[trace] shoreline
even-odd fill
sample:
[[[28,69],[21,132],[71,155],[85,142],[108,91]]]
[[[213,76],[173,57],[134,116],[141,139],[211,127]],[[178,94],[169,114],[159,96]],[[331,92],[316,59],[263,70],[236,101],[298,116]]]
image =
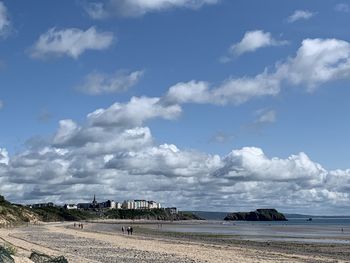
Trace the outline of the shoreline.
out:
[[[145,262],[160,263],[164,262],[171,263],[202,263],[206,262],[225,263],[233,261],[245,263],[252,262],[347,262],[350,256],[350,245],[309,244],[289,242],[261,242],[224,238],[220,236],[187,234],[170,232],[150,231],[138,226],[132,236],[123,235],[119,232],[109,232],[93,231],[94,224],[98,224],[102,222],[83,222],[84,226],[83,230],[72,227],[73,222],[68,223],[54,223],[10,229],[0,229],[0,237],[19,248],[19,255],[25,256],[33,249],[47,254],[56,256],[61,255],[66,256],[70,263],[85,262],[121,262],[130,263]],[[123,225],[131,221],[118,221]],[[135,225],[140,222],[132,221]]]

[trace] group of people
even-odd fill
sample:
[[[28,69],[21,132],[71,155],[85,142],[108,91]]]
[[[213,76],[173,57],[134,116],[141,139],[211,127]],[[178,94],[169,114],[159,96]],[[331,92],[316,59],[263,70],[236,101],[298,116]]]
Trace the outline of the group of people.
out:
[[[129,226],[125,228],[126,227],[122,226],[122,234],[125,234],[125,230],[126,231],[128,235],[132,235],[133,233],[133,227]]]
[[[75,227],[79,226],[77,227],[83,229],[83,224],[81,223],[78,224],[74,223],[74,227]]]

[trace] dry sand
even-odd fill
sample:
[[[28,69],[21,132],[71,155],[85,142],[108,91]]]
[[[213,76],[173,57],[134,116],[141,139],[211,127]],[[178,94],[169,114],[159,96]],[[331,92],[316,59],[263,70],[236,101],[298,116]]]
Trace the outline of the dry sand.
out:
[[[259,262],[350,262],[336,254],[332,255],[327,254],[323,255],[299,253],[294,249],[292,253],[287,253],[282,250],[269,247],[265,249],[263,245],[259,247],[255,247],[242,244],[217,244],[198,241],[189,241],[178,239],[172,239],[164,237],[138,236],[140,235],[127,236],[120,233],[100,233],[92,232],[85,230],[67,228],[68,224],[47,224],[40,226],[34,226],[11,229],[0,229],[0,241],[7,242],[17,247],[19,257],[16,262],[26,263],[31,261],[24,261],[23,257],[28,257],[32,250],[55,256],[63,255],[72,263],[84,262],[85,263],[95,262],[142,263],[206,263],[210,262],[215,263],[242,262],[242,263]],[[344,247],[350,250],[350,247]]]

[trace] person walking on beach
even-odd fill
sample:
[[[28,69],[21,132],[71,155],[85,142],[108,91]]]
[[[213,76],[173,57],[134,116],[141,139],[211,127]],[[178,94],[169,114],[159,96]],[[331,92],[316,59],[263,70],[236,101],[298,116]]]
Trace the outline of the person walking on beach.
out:
[[[130,233],[130,227],[127,227],[127,232],[129,236]]]
[[[125,229],[123,225],[121,229],[122,231],[123,236],[124,235]]]
[[[130,232],[131,236],[133,233],[133,229],[134,228],[130,227]]]

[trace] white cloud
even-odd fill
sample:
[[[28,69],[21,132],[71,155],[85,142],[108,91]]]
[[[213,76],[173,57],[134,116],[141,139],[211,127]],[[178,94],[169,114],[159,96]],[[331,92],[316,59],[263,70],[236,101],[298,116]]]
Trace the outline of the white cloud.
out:
[[[99,2],[89,3],[84,7],[89,16],[94,19],[102,19],[106,18],[110,16],[133,17],[141,16],[147,13],[155,12],[159,12],[176,8],[184,8],[197,9],[205,5],[213,4],[217,4],[220,0],[109,0],[105,2]]]
[[[217,132],[209,139],[209,142],[218,143],[226,143],[230,141],[235,137],[233,136],[235,135],[231,134],[221,131]]]
[[[88,115],[88,121],[90,125],[100,127],[109,127],[113,126],[120,127],[134,127],[142,125],[146,121],[155,118],[174,119],[178,117],[181,113],[181,107],[176,104],[166,105],[162,105],[159,98],[137,97],[132,97],[129,102],[124,104],[120,103],[116,103],[106,109],[99,109],[93,112]]]
[[[65,144],[67,143],[78,134],[81,129],[73,120],[68,119],[66,120],[61,120],[59,123],[59,128],[53,140],[53,143],[56,144]]]
[[[271,159],[267,158],[263,151],[259,148],[253,147],[245,147],[238,150],[234,150],[222,161],[226,164],[215,172],[215,176],[227,178],[231,180],[266,181],[297,181],[299,184],[316,186],[323,183],[326,177],[327,172],[321,165],[311,161],[305,153],[300,153],[297,155],[292,155],[286,159],[273,158]]]
[[[97,31],[95,27],[91,27],[85,31],[75,28],[71,28],[59,30],[55,28],[51,28],[45,33],[40,36],[38,40],[34,45],[31,50],[31,56],[34,58],[43,58],[49,56],[61,56],[65,55],[76,59],[87,50],[103,50],[108,48],[112,44],[114,37],[112,32],[101,32]]]
[[[85,77],[84,83],[76,88],[81,91],[90,95],[95,95],[122,92],[126,91],[131,87],[137,84],[141,77],[143,76],[144,72],[142,71],[126,72],[128,71],[118,71],[115,73],[110,75],[102,73],[97,72],[93,72],[89,74]]]
[[[213,87],[208,83],[200,81],[199,82],[193,81],[186,83],[179,83],[169,88],[169,90],[164,99],[167,101],[171,101],[177,103],[208,103],[220,105],[224,105],[230,103],[237,105],[241,104],[251,99],[266,96],[273,96],[278,94],[280,90],[280,80],[265,72],[254,77],[232,78],[227,79],[221,84],[215,87]]]
[[[261,30],[256,30],[254,31],[250,31],[246,32],[242,40],[241,41],[237,43],[232,45],[229,50],[229,53],[233,55],[238,56],[248,52],[253,52],[257,50],[258,49],[271,46],[279,46],[284,45],[288,43],[287,41],[282,41],[274,39],[269,32],[265,32]]]
[[[260,124],[273,123],[276,121],[277,114],[275,110],[269,110],[263,109],[256,112],[257,116],[257,118],[255,122],[256,124]]]
[[[12,201],[21,202],[38,202],[43,201],[66,202],[76,202],[87,200],[95,193],[99,193],[98,199],[112,199],[120,201],[131,198],[139,198],[154,199],[166,205],[173,205],[185,209],[232,209],[232,200],[239,204],[240,208],[252,209],[261,206],[270,206],[304,212],[330,213],[337,210],[339,206],[349,209],[350,170],[329,171],[303,153],[292,155],[286,158],[268,157],[261,148],[247,147],[233,150],[226,156],[222,157],[192,150],[183,150],[170,143],[157,144],[148,127],[136,127],[151,118],[165,118],[162,113],[152,113],[155,107],[157,112],[167,111],[163,108],[158,108],[159,98],[135,98],[129,102],[99,110],[87,115],[86,121],[79,125],[74,120],[62,120],[56,133],[50,142],[40,147],[25,150],[9,157],[6,150],[0,149],[0,192]],[[136,121],[129,120],[127,125],[122,125],[118,122],[120,107],[123,113],[127,113],[128,118],[136,118]],[[139,114],[138,103],[142,109],[152,112],[140,118],[135,116]],[[110,120],[114,115],[116,109],[116,120]],[[99,117],[103,121],[96,123]],[[110,116],[103,116],[108,111]]]
[[[335,11],[348,13],[349,11],[350,13],[350,5],[348,4],[342,3],[340,3],[336,5],[334,9],[335,9]]]
[[[283,87],[287,84],[295,86],[301,86],[308,91],[312,91],[329,82],[344,79],[350,78],[350,43],[342,40],[334,39],[305,39],[297,51],[296,55],[276,64],[275,69],[270,72],[266,70],[262,73],[252,77],[230,78],[218,85],[214,85],[204,81],[190,81],[186,83],[182,82],[170,87],[163,100],[181,104],[184,103],[207,103],[220,105],[231,104],[239,105],[252,99],[268,96],[274,96],[278,95]]]
[[[3,2],[0,2],[0,37],[5,37],[8,35],[11,25],[11,24],[10,20],[8,16],[8,12],[6,7]]]
[[[211,100],[210,93],[210,84],[206,82],[200,81],[198,82],[193,80],[186,83],[182,82],[178,83],[175,85],[170,87],[166,95],[165,100],[174,103],[207,103]]]
[[[1,164],[8,165],[9,161],[9,158],[7,150],[3,148],[0,148],[0,166]]]
[[[94,3],[88,3],[88,4],[84,6],[85,10],[89,16],[93,19],[97,20],[104,19],[110,16],[109,15],[108,11],[105,8],[104,3],[100,2],[96,2]]]
[[[169,177],[177,176],[192,177],[207,173],[216,169],[221,165],[220,156],[212,156],[192,151],[181,151],[174,145],[164,144],[159,146],[146,148],[136,152],[134,151],[130,151],[126,154],[122,156],[118,155],[107,163],[107,167],[125,170],[132,174],[146,174],[161,175]]]
[[[290,16],[289,16],[287,20],[289,23],[293,23],[299,20],[307,20],[311,18],[317,14],[312,12],[311,12],[307,10],[297,10]]]
[[[301,46],[297,51],[297,55],[293,58],[288,59],[285,63],[279,65],[275,75],[279,78],[284,79],[295,85],[305,85],[309,91],[311,91],[319,87],[320,85],[331,81],[348,78],[350,77],[350,43],[342,40],[334,39],[304,39]]]

